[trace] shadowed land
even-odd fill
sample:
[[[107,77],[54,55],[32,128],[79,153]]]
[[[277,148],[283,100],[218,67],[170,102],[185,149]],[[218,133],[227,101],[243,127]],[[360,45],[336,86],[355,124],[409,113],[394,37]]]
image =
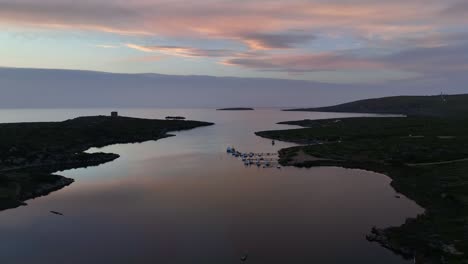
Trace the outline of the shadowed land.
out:
[[[0,124],[0,210],[17,207],[24,204],[25,200],[48,194],[72,183],[73,179],[66,178],[52,173],[58,171],[75,168],[94,166],[111,161],[119,157],[117,154],[107,153],[85,153],[86,150],[92,147],[103,147],[107,145],[122,143],[136,143],[172,136],[167,132],[191,129],[196,127],[212,125],[212,123],[193,121],[169,120],[157,120],[123,117],[91,116],[77,118],[60,122],[14,123]]]
[[[468,116],[468,94],[460,94],[458,95],[445,95],[423,96],[397,96],[362,100],[333,106],[312,108],[289,109],[284,111],[304,111],[327,112],[371,113],[386,114],[400,114],[410,116],[446,117],[455,117]]]
[[[279,140],[309,144],[280,150],[280,163],[285,166],[309,167],[316,166],[339,166],[349,168],[357,168],[379,172],[387,175],[393,179],[391,184],[397,191],[405,195],[426,209],[425,213],[413,219],[409,219],[401,226],[382,229],[374,228],[366,238],[371,241],[377,241],[383,246],[407,258],[416,259],[416,263],[467,263],[468,245],[468,160],[468,120],[459,118],[399,117],[384,117],[291,121],[282,124],[299,125],[305,127],[298,129],[256,132],[258,136]]]

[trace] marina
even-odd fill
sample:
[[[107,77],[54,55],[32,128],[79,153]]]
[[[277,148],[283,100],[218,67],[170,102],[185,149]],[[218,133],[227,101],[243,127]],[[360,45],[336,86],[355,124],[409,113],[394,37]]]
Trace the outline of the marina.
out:
[[[234,157],[239,159],[246,167],[251,166],[255,166],[265,168],[274,168],[281,169],[278,160],[278,153],[263,153],[245,152],[241,152],[237,150],[233,147],[229,147],[226,149],[226,153]]]

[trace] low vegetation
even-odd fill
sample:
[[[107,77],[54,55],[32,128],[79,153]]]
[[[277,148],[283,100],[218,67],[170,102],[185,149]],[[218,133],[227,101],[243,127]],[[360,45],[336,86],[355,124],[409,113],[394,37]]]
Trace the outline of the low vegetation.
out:
[[[468,116],[468,94],[463,94],[459,95],[446,95],[424,96],[400,96],[371,99],[362,100],[333,106],[313,108],[290,109],[286,111],[305,111],[328,112],[372,113],[389,114],[401,114],[409,116],[451,117],[455,117]]]
[[[299,125],[307,128],[286,130],[257,132],[257,135],[268,138],[299,143],[311,143],[311,146],[303,147],[303,151],[311,155],[319,157],[324,156],[338,160],[343,160],[385,163],[414,163],[450,160],[468,158],[468,125],[464,122],[456,121],[449,119],[417,118],[389,117],[391,118],[353,118],[322,120],[306,120],[281,123],[283,124]]]
[[[407,258],[416,258],[417,263],[468,263],[468,190],[468,120],[446,118],[412,117],[406,118],[402,117],[380,118],[360,118],[292,121],[283,124],[299,125],[305,127],[300,129],[258,132],[255,134],[267,138],[308,144],[280,150],[280,164],[304,167],[321,166],[338,166],[371,170],[386,174],[393,179],[392,185],[398,192],[402,193],[426,209],[425,213],[414,219],[408,219],[402,226],[383,229],[374,228],[368,236],[368,240],[375,241]]]
[[[21,205],[24,200],[43,195],[72,183],[73,179],[68,179],[51,173],[66,169],[97,165],[118,158],[118,154],[104,153],[83,153],[91,147],[101,147],[112,144],[141,142],[151,140],[155,140],[169,136],[166,132],[189,129],[201,126],[211,125],[211,123],[192,121],[168,120],[154,120],[124,117],[92,116],[94,117],[82,117],[61,122],[18,123],[0,124],[0,210]]]

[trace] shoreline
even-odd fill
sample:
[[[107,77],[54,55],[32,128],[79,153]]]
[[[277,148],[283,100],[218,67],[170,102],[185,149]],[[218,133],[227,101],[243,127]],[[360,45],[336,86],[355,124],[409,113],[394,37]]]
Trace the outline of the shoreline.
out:
[[[158,140],[163,138],[175,136],[167,133],[171,131],[178,131],[192,129],[197,127],[213,125],[213,123],[194,121],[142,119],[138,118],[118,117],[96,116],[92,117],[81,117],[61,122],[25,123],[0,124],[0,134],[5,136],[0,141],[0,147],[4,150],[0,158],[0,211],[26,205],[25,201],[39,197],[61,189],[73,183],[73,179],[54,174],[58,171],[95,166],[110,162],[120,157],[117,153],[86,153],[85,151],[94,147],[98,148],[115,144],[127,144]],[[46,140],[39,135],[44,130],[51,131]]]
[[[396,192],[404,194],[408,198],[426,210],[427,209],[420,205],[414,199],[409,197],[394,185],[394,179],[385,167],[383,164],[368,164],[351,162],[334,160],[319,159],[313,160],[306,160],[299,162],[295,159],[286,158],[280,154],[280,164],[283,166],[290,166],[302,168],[323,167],[337,167],[349,169],[356,169],[368,171],[385,175],[391,179],[390,185]],[[397,243],[393,243],[390,236],[387,234],[386,230],[394,227],[378,228],[375,225],[365,237],[370,242],[375,242],[379,244],[383,247],[402,257],[407,260],[415,258],[415,252],[408,248]],[[418,217],[418,216],[406,218],[405,222],[411,221]]]
[[[314,144],[291,147],[279,150],[279,161],[282,166],[306,167],[333,166],[371,171],[385,175],[391,179],[390,185],[395,191],[404,195],[424,209],[424,213],[406,219],[402,225],[382,228],[374,227],[365,238],[369,241],[377,243],[406,259],[412,259],[417,263],[464,263],[468,242],[465,235],[468,230],[466,208],[466,186],[468,166],[465,147],[468,143],[468,137],[463,136],[464,131],[458,127],[463,123],[448,120],[441,122],[436,119],[395,119],[383,118],[379,120],[365,118],[292,121],[283,123],[299,125],[305,128],[284,130],[260,131],[255,134],[265,138],[295,142],[314,142]],[[455,135],[448,140],[439,137],[440,131],[449,131]],[[417,130],[427,137],[403,137]],[[409,133],[407,126],[408,122],[413,122]]]
[[[27,205],[26,201],[47,195],[53,192],[61,189],[72,184],[76,180],[55,174],[60,171],[98,166],[102,164],[110,162],[120,157],[118,154],[108,153],[93,153],[96,155],[92,155],[92,159],[85,161],[70,160],[63,162],[56,162],[47,164],[43,164],[20,167],[5,169],[1,170],[0,173],[7,173],[13,177],[20,175],[28,175],[37,174],[50,175],[52,180],[38,183],[35,188],[26,192],[22,192],[19,190],[17,194],[19,200],[10,202],[9,206],[5,206],[0,203],[0,210],[15,208],[20,206]]]
[[[417,195],[407,191],[402,183],[397,182],[402,175],[406,175],[414,168],[408,167],[394,167],[388,164],[368,163],[363,163],[351,161],[327,160],[310,160],[302,162],[296,162],[294,159],[286,158],[280,154],[280,164],[283,166],[290,166],[307,168],[324,166],[325,167],[340,167],[350,169],[360,169],[382,174],[392,179],[390,185],[395,191],[404,195],[424,209],[424,212],[414,217],[408,217],[402,225],[378,228],[375,225],[365,237],[370,242],[374,242],[407,260],[413,260],[417,263],[453,263],[442,261],[445,259],[458,259],[465,254],[452,243],[447,243],[438,239],[436,234],[429,234],[432,238],[429,245],[422,241],[417,243],[424,243],[416,246],[407,240],[415,235],[415,230],[418,230],[418,226],[427,224],[432,222],[435,216],[433,210],[425,204],[420,203]]]

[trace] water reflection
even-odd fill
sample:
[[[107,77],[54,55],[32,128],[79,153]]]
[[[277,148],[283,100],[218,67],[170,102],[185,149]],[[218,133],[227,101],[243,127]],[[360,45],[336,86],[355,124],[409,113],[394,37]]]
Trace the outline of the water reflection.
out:
[[[400,258],[375,244],[369,243],[363,238],[373,225],[384,226],[401,224],[407,216],[412,216],[422,210],[406,198],[394,199],[395,191],[389,186],[390,180],[385,176],[370,172],[331,167],[323,167],[310,169],[286,168],[279,170],[248,167],[225,153],[226,146],[233,145],[245,151],[272,152],[292,144],[281,142],[272,147],[271,141],[257,137],[252,133],[259,130],[289,127],[274,124],[280,121],[308,118],[322,118],[336,116],[332,114],[281,112],[270,109],[251,112],[220,112],[212,110],[156,109],[122,109],[121,113],[134,116],[157,118],[169,115],[182,115],[193,119],[216,122],[215,126],[176,133],[176,137],[140,144],[115,145],[92,151],[118,152],[122,157],[114,162],[91,168],[66,171],[60,174],[77,179],[74,184],[51,195],[30,201],[28,206],[0,212],[0,225],[1,237],[0,260],[4,263],[236,263],[244,252],[249,251],[249,263],[407,263]],[[63,217],[50,214],[50,209],[65,213]],[[55,118],[64,119],[63,112],[59,112]],[[57,110],[42,110],[50,111],[48,117]],[[5,116],[0,111],[0,120]],[[75,110],[74,115],[83,114]]]

